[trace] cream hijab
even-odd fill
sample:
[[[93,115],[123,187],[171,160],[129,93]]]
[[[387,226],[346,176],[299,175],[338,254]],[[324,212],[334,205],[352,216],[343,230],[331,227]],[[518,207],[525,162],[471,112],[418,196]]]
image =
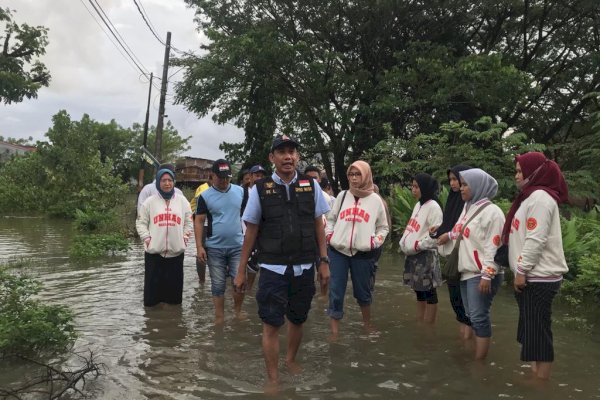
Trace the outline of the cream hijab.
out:
[[[374,192],[374,186],[371,169],[369,164],[364,161],[359,160],[354,162],[349,166],[347,170],[347,175],[353,167],[357,169],[361,174],[360,184],[354,189],[351,185],[349,190],[351,194],[359,198],[363,198],[368,196]]]

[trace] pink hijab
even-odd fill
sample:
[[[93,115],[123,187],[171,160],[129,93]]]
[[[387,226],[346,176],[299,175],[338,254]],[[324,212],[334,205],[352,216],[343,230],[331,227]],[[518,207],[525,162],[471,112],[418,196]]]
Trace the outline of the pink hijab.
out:
[[[349,191],[353,195],[359,198],[363,198],[368,196],[374,192],[374,186],[371,169],[369,164],[364,161],[359,160],[354,162],[349,166],[347,170],[347,174],[349,173],[352,167],[356,168],[361,174],[361,178],[359,186],[355,188],[350,187]]]

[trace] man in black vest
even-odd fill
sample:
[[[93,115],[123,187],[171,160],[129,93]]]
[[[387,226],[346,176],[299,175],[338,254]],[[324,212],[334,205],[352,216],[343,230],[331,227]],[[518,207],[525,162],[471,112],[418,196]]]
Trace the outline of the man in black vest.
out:
[[[275,172],[269,177],[260,180],[252,187],[244,214],[242,218],[247,227],[238,271],[245,271],[247,262],[256,241],[258,250],[258,261],[261,269],[256,297],[260,316],[263,323],[262,347],[267,371],[267,391],[276,391],[278,382],[279,329],[288,318],[288,341],[286,363],[291,372],[297,373],[300,369],[295,359],[302,339],[302,325],[306,320],[315,291],[315,260],[319,259],[319,273],[322,281],[327,282],[329,278],[329,269],[322,216],[330,209],[321,189],[313,179],[297,173],[296,168],[299,160],[298,143],[287,135],[279,135],[273,141],[268,160],[275,165]],[[234,280],[235,290],[244,291],[247,275],[239,273]]]

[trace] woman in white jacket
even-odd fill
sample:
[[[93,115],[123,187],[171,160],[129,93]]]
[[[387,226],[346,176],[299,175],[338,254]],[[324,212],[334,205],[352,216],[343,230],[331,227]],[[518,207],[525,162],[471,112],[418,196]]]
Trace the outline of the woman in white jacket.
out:
[[[532,370],[536,378],[549,379],[554,358],[553,339],[551,327],[552,302],[560,287],[563,275],[569,270],[564,256],[558,204],[568,200],[568,189],[564,178],[557,164],[538,152],[531,152],[516,157],[516,183],[520,191],[509,212],[503,232],[503,241],[509,245],[509,264],[515,276],[514,285],[516,298],[519,308],[517,339],[521,346],[521,361],[532,362]]]
[[[374,190],[371,168],[367,162],[355,160],[346,171],[350,185],[349,191],[340,191],[327,217],[326,236],[329,246],[328,253],[330,261],[329,304],[327,312],[331,320],[330,325],[333,339],[339,334],[339,323],[344,313],[343,306],[349,271],[351,276],[354,296],[360,307],[365,330],[372,330],[370,306],[372,302],[373,283],[375,272],[375,263],[380,249],[389,231],[385,207],[382,199]]]
[[[161,302],[172,304],[181,304],[182,300],[183,280],[183,264],[184,252],[189,238],[193,231],[192,212],[189,203],[185,197],[175,192],[175,177],[173,171],[166,169],[160,169],[156,176],[156,186],[159,192],[145,200],[138,215],[136,222],[137,232],[144,243],[145,255],[144,300],[144,306],[153,306]]]
[[[417,301],[416,320],[431,323],[436,321],[438,297],[436,288],[442,284],[438,253],[434,250],[436,242],[429,235],[430,228],[441,225],[443,217],[442,209],[437,201],[438,183],[430,174],[420,173],[413,178],[411,189],[413,195],[418,201],[414,208],[399,244],[402,252],[406,255],[403,282],[415,291]]]
[[[490,346],[492,331],[491,327],[490,312],[492,301],[502,281],[503,274],[501,269],[494,261],[494,257],[501,242],[501,234],[504,223],[504,215],[500,208],[491,202],[497,192],[498,184],[494,178],[481,169],[471,169],[460,172],[461,190],[461,195],[465,203],[463,211],[451,232],[441,235],[437,243],[444,246],[439,251],[444,255],[450,254],[462,230],[462,239],[459,245],[459,271],[461,275],[461,297],[475,335],[476,348],[475,353],[475,359],[481,360],[486,358]]]

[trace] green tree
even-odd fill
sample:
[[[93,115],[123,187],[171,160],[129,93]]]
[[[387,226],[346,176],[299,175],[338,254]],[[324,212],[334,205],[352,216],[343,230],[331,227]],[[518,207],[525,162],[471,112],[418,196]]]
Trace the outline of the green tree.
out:
[[[30,136],[26,139],[27,138],[22,138],[16,139],[18,138],[7,137],[5,138],[4,136],[0,135],[0,141],[2,141],[13,144],[20,145],[31,146],[33,142],[33,138],[34,137]]]
[[[0,37],[1,48],[0,57],[0,101],[6,104],[23,101],[24,98],[36,98],[38,90],[44,86],[48,86],[50,81],[50,75],[45,66],[38,58],[44,54],[48,43],[47,36],[47,28],[40,26],[35,27],[14,22],[11,10],[0,7],[0,28],[3,32]]]
[[[345,165],[389,136],[409,140],[422,132],[432,132],[447,121],[464,121],[472,125],[486,115],[497,116],[509,126],[526,134],[528,139],[543,144],[559,143],[572,135],[578,122],[588,120],[590,112],[584,94],[597,90],[600,80],[597,70],[600,39],[596,33],[600,4],[592,0],[536,0],[524,2],[500,1],[435,0],[417,3],[406,0],[331,1],[300,0],[187,0],[188,5],[196,7],[199,26],[210,40],[202,56],[186,55],[175,62],[185,67],[185,78],[176,88],[178,101],[200,116],[214,110],[216,122],[233,121],[247,132],[243,146],[223,146],[226,150],[237,151],[236,158],[255,148],[253,142],[266,140],[248,127],[248,120],[265,121],[260,133],[271,132],[291,133],[300,138],[307,156],[320,155],[328,175],[335,169],[340,183],[345,184]],[[266,102],[257,107],[254,96],[259,87]]]
[[[108,159],[104,164],[101,160],[97,136],[95,134],[96,124],[88,115],[84,115],[80,121],[72,121],[64,109],[52,117],[53,125],[46,134],[50,142],[40,142],[37,148],[46,171],[47,179],[45,186],[47,195],[48,211],[52,213],[73,217],[76,209],[84,209],[109,210],[122,201],[126,188],[119,177],[113,175],[112,161]]]
[[[189,141],[193,136],[182,137],[169,120],[163,128],[162,139],[162,158],[161,162],[168,163],[175,163],[176,160],[181,157],[182,153],[190,149]],[[141,160],[141,149],[143,142],[143,125],[135,123],[131,128],[132,138],[127,153],[128,176],[137,179]],[[156,138],[156,126],[150,126],[147,139],[147,146],[150,151],[153,151]],[[153,167],[145,163],[144,165],[146,182],[152,181],[156,172]]]
[[[496,178],[499,184],[499,197],[511,198],[515,191],[514,178],[514,156],[527,151],[543,151],[545,146],[528,143],[526,134],[508,131],[506,123],[494,123],[490,117],[483,117],[471,125],[463,121],[445,123],[435,132],[418,134],[411,139],[396,138],[390,135],[388,139],[380,142],[371,150],[365,154],[365,158],[371,163],[375,177],[380,180],[384,189],[386,185],[399,181],[408,184],[413,176],[419,172],[427,172],[438,178],[440,182],[445,183],[447,178],[447,169],[453,165],[464,164],[483,169]]]

